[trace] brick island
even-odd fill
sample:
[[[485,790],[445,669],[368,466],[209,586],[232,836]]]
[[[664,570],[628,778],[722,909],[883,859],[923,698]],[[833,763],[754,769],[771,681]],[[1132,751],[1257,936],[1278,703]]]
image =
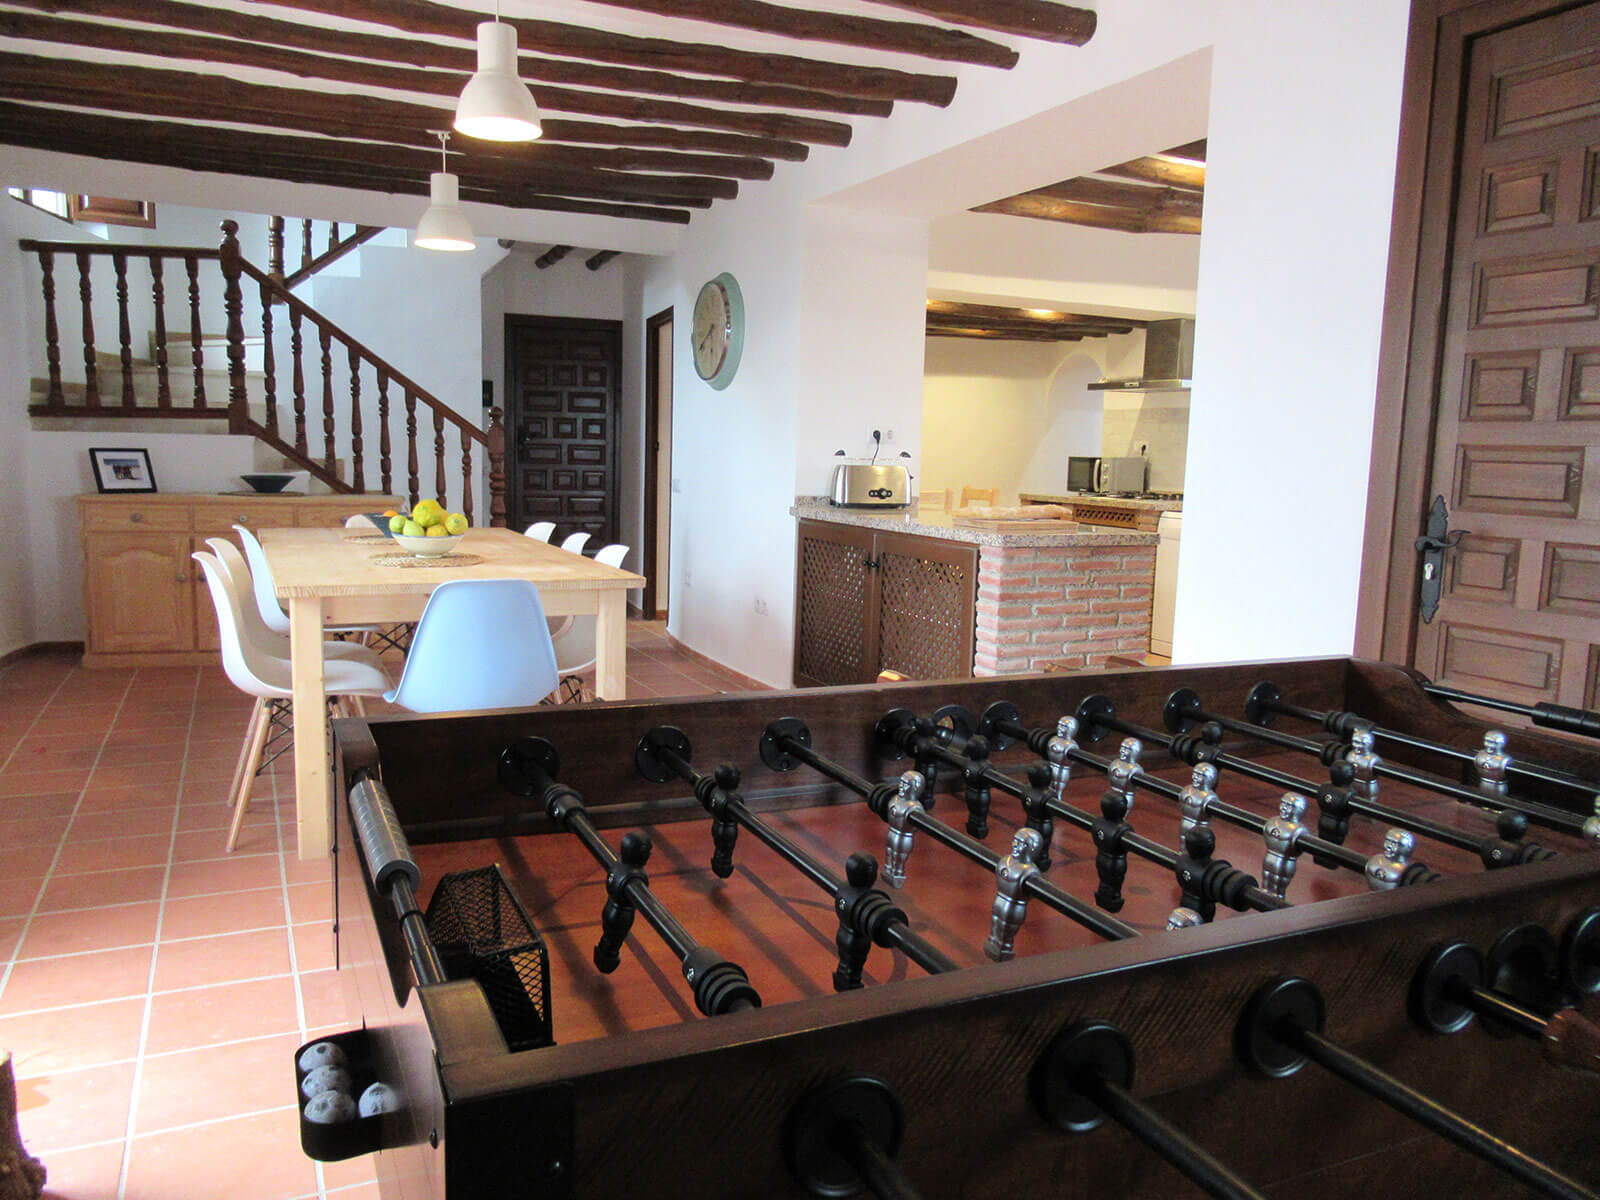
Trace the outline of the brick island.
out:
[[[791,512],[798,520],[795,680],[797,686],[870,681],[885,669],[923,680],[1039,671],[1048,666],[1100,667],[1111,654],[1143,654],[1148,648],[1157,534],[1092,527],[1065,521],[968,521],[944,513],[892,512],[837,508],[810,497],[798,499]]]

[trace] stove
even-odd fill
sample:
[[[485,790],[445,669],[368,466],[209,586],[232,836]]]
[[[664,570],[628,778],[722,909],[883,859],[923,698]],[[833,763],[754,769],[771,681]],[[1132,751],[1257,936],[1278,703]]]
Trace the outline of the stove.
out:
[[[1117,491],[1091,494],[1111,498],[1168,501],[1183,501],[1183,492],[1161,491]]]

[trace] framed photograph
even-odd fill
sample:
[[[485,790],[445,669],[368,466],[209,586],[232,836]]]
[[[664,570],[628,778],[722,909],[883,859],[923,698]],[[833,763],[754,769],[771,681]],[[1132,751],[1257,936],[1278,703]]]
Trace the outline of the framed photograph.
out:
[[[89,455],[99,493],[145,492],[154,494],[157,490],[148,450],[141,448],[120,449],[90,448]]]

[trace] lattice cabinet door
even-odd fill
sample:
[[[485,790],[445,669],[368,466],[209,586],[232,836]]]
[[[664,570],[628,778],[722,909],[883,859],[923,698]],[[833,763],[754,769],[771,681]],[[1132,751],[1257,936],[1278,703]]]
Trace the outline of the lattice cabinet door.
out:
[[[878,670],[894,670],[910,678],[929,680],[968,678],[973,674],[977,547],[906,535],[879,533],[872,554],[877,563],[878,612],[877,616]]]
[[[798,687],[871,682],[876,676],[875,626],[870,619],[875,581],[869,567],[874,536],[871,530],[822,522],[800,521],[798,532],[797,569],[797,614],[793,679]]]

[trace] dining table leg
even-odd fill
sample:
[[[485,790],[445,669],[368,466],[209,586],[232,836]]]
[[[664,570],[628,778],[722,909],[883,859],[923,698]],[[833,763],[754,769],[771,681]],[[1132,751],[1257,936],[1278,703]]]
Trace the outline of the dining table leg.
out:
[[[331,797],[323,645],[323,603],[320,597],[292,597],[289,602],[293,715],[293,737],[298,857],[303,860],[325,857],[331,850]]]
[[[596,696],[600,699],[626,699],[626,591],[620,588],[599,591],[597,599],[596,640]]]

